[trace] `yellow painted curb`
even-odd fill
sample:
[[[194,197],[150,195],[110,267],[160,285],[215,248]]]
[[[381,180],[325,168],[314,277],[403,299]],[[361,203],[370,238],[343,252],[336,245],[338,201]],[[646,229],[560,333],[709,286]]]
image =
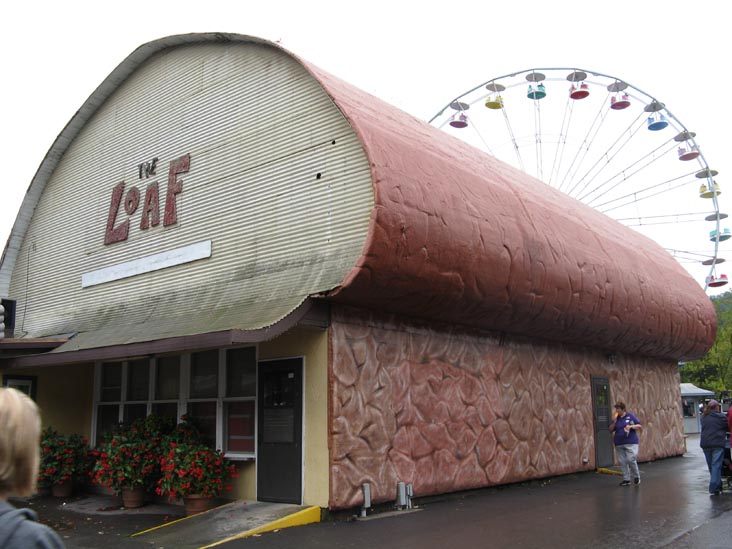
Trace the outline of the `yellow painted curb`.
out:
[[[621,476],[622,474],[621,472],[606,468],[598,468],[597,467],[596,472],[601,473],[615,475]]]
[[[300,511],[258,527],[235,535],[208,545],[198,548],[201,549],[207,549],[236,539],[240,539],[263,533],[286,528],[320,522],[321,512],[320,507],[314,506]]]
[[[220,509],[229,505],[233,505],[238,502],[233,502],[231,503],[214,507],[206,511],[192,515],[187,516],[168,522],[150,528],[130,535],[132,537],[139,536],[168,526],[179,523],[186,520],[193,518],[205,513],[209,513],[215,510]]]
[[[193,515],[184,517],[152,527],[146,530],[141,531],[130,535],[130,537],[133,537],[142,535],[159,529],[165,527],[187,520],[196,515]]]

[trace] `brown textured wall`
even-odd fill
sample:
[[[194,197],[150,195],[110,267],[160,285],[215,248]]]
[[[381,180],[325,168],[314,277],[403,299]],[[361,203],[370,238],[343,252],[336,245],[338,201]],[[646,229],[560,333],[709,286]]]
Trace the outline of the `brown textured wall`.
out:
[[[419,120],[307,64],[347,118],[361,141],[371,166],[375,200],[367,242],[359,262],[330,298],[349,305],[526,336],[677,361],[701,357],[713,343],[716,331],[716,314],[703,290],[670,254],[656,243],[574,199]]]
[[[679,412],[680,388],[676,362],[620,356],[612,366],[604,353],[565,345],[507,338],[502,344],[498,336],[473,334],[444,327],[419,326],[393,317],[379,316],[354,309],[333,307],[331,336],[330,405],[330,431],[331,509],[355,507],[362,503],[361,484],[370,481],[374,502],[395,500],[396,481],[412,482],[417,496],[508,483],[595,468],[594,441],[590,377],[609,377],[612,400],[623,399],[644,424],[640,449],[641,461],[683,454],[682,420]],[[584,456],[590,460],[586,466],[581,463]]]

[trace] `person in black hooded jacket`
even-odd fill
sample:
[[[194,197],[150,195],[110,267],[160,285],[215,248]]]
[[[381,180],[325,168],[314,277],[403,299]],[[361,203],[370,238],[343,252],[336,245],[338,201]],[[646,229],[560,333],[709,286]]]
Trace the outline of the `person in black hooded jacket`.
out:
[[[37,407],[33,401],[22,393],[14,389],[0,388],[0,549],[63,549],[64,545],[58,535],[50,528],[37,522],[36,514],[28,509],[17,509],[6,501],[9,496],[30,496],[35,490],[39,464],[40,419]]]
[[[722,491],[722,480],[721,478],[723,463],[727,429],[727,418],[720,410],[720,406],[719,402],[715,400],[710,400],[703,413],[701,420],[701,428],[700,445],[704,452],[710,475],[709,491],[710,495],[719,495]]]

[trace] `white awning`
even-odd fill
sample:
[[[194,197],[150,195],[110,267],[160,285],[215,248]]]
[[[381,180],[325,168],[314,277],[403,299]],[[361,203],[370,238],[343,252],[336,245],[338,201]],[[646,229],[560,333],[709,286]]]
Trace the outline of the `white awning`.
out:
[[[691,383],[681,383],[680,385],[682,397],[688,397],[707,396],[712,397],[716,394],[712,391],[706,390],[698,387]]]

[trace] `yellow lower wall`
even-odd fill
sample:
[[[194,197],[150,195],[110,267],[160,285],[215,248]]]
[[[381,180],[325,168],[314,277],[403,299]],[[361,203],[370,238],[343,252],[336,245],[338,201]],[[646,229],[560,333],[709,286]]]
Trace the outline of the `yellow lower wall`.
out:
[[[298,327],[271,341],[259,344],[259,360],[304,356],[304,408],[303,412],[304,422],[303,431],[304,453],[303,504],[327,507],[329,494],[329,456],[328,452],[327,383],[328,345],[327,331]]]
[[[43,427],[52,426],[60,432],[66,434],[78,433],[87,438],[91,435],[91,417],[93,401],[93,365],[89,364],[39,368],[16,369],[4,372],[5,375],[37,376],[36,401],[41,411]]]
[[[236,462],[236,467],[240,477],[232,484],[232,492],[225,496],[236,499],[256,500],[256,462],[252,460],[241,462]]]
[[[329,484],[327,422],[327,386],[328,340],[327,330],[297,327],[270,341],[258,345],[259,360],[298,357],[303,357],[304,364],[303,435],[304,447],[303,504],[324,507],[328,505]],[[77,433],[90,438],[93,404],[94,365],[90,364],[13,370],[12,374],[37,377],[37,403],[41,409],[43,426],[50,425],[65,434]],[[233,489],[223,497],[256,500],[256,461],[236,462],[239,478],[232,483]]]

